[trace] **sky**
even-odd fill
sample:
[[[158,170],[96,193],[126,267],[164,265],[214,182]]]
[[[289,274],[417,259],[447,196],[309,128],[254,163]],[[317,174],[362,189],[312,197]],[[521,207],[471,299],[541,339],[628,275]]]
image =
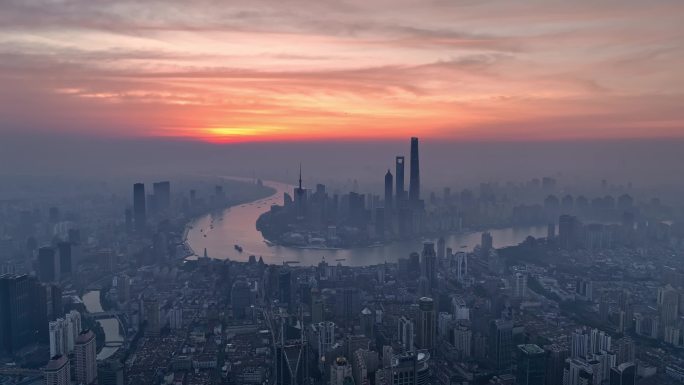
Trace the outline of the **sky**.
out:
[[[63,135],[82,137],[221,143],[324,140],[373,141],[417,136],[434,141],[545,141],[684,138],[684,2],[680,0],[559,1],[551,0],[260,0],[240,1],[186,0],[108,1],[76,0],[1,0],[0,5],[0,134],[6,137],[28,135],[33,137]]]

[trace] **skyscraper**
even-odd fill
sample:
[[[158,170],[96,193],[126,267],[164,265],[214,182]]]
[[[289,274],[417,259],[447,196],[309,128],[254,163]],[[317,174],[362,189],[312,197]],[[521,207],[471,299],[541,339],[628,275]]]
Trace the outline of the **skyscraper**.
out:
[[[308,374],[309,354],[309,346],[305,338],[306,334],[301,332],[290,334],[285,331],[286,324],[281,324],[282,329],[280,334],[282,338],[276,343],[275,366],[275,385],[291,385],[304,384]],[[287,334],[290,339],[285,339]]]
[[[33,337],[30,319],[31,310],[30,295],[30,281],[28,276],[5,275],[0,277],[0,351],[8,353],[13,353],[30,343]]]
[[[333,346],[335,342],[335,323],[330,321],[326,321],[311,325],[313,330],[314,330],[314,334],[317,339],[317,349],[319,356],[322,356],[330,350]]]
[[[75,342],[78,336],[82,332],[81,325],[81,315],[77,310],[73,310],[68,313],[64,317],[67,330],[66,334],[67,338],[67,348],[69,353],[73,352],[75,346]]]
[[[419,310],[417,347],[421,349],[432,350],[435,346],[436,320],[433,298],[423,297],[418,300]]]
[[[404,170],[405,170],[405,156],[396,156],[395,161],[395,167],[396,189],[395,193],[397,205],[397,207],[404,198],[405,200]]]
[[[169,209],[170,205],[170,182],[168,181],[159,182],[153,183],[153,193],[154,197],[155,207],[157,211],[163,211]]]
[[[562,384],[572,385],[593,384],[594,382],[594,371],[592,366],[586,360],[577,358],[568,358],[565,363]]]
[[[409,197],[409,201],[415,205],[420,199],[420,174],[419,159],[418,138],[412,136],[411,140],[410,161],[410,176]]]
[[[661,334],[665,331],[665,328],[674,324],[679,315],[679,293],[669,284],[664,287],[658,289],[657,298],[657,302],[660,319],[659,329]]]
[[[127,274],[123,274],[116,277],[117,298],[119,302],[125,303],[129,300],[130,296],[130,279]]]
[[[324,305],[323,300],[319,298],[316,298],[312,300],[311,310],[312,316],[312,322],[317,323],[317,322],[321,322],[323,321],[324,309]]]
[[[525,299],[527,295],[527,275],[518,271],[513,277],[513,283],[512,287],[513,291],[513,297],[521,300]]]
[[[367,337],[372,339],[374,335],[375,315],[371,310],[366,307],[361,312],[360,321],[362,334]]]
[[[294,190],[294,202],[297,216],[301,218],[305,216],[306,212],[307,198],[307,190],[303,188],[302,177],[302,169],[300,163],[299,168],[299,173],[298,186]]]
[[[65,355],[68,353],[66,344],[65,343],[66,340],[65,335],[66,330],[64,324],[64,319],[60,319],[49,322],[49,332],[50,354],[52,356]]]
[[[610,385],[634,385],[636,382],[636,367],[633,363],[629,362],[627,363],[623,363],[615,367],[610,369]]]
[[[454,336],[453,345],[459,353],[461,359],[465,359],[470,357],[472,350],[472,330],[467,326],[462,324],[457,326],[454,330]]]
[[[437,246],[437,257],[441,262],[445,257],[446,259],[446,243],[445,238],[441,237],[438,239]]]
[[[590,337],[587,331],[583,329],[578,329],[572,333],[570,343],[571,344],[570,355],[571,358],[587,358],[591,352],[590,347]]]
[[[616,342],[616,351],[617,353],[616,358],[616,362],[618,365],[624,363],[631,362],[635,362],[636,351],[635,353],[636,346],[634,341],[629,337],[624,337]]]
[[[414,344],[414,326],[413,322],[405,316],[401,316],[398,321],[398,336],[399,342],[404,352],[412,351],[415,349]]]
[[[59,318],[49,322],[49,334],[50,354],[51,356],[62,355],[66,355],[72,352],[75,348],[75,343],[77,338],[81,332],[81,316],[79,312],[74,309],[63,318]]]
[[[483,255],[486,256],[489,254],[490,250],[492,250],[493,246],[493,238],[490,232],[483,232],[481,235],[481,250]]]
[[[233,317],[237,319],[244,319],[247,313],[247,309],[251,303],[251,293],[249,284],[243,279],[239,279],[234,282],[231,289],[231,304],[233,312]]]
[[[457,273],[457,279],[459,282],[463,282],[468,273],[468,260],[467,253],[463,252],[458,252],[455,256],[456,261]]]
[[[424,242],[423,247],[421,263],[421,272],[423,276],[427,279],[429,291],[433,291],[436,286],[437,281],[436,277],[437,265],[437,258],[433,242]]]
[[[30,289],[29,302],[31,305],[30,313],[31,323],[31,329],[40,342],[45,343],[49,343],[49,330],[48,328],[49,322],[61,316],[61,290],[58,286],[50,284],[42,284],[34,277],[30,277]]]
[[[546,384],[562,384],[565,365],[565,360],[568,358],[569,352],[567,348],[559,345],[554,344],[552,345],[545,346],[546,356]]]
[[[384,203],[385,213],[386,215],[392,210],[393,206],[393,177],[389,169],[385,175]]]
[[[79,384],[89,385],[95,383],[97,376],[96,343],[95,336],[93,332],[89,330],[85,330],[77,336],[75,346],[76,372],[76,378]]]
[[[428,362],[430,355],[426,352],[408,352],[392,357],[391,362],[389,381],[386,383],[393,385],[426,385],[428,380],[429,370]]]
[[[53,356],[50,360],[44,370],[44,385],[70,385],[71,383],[70,365],[67,357],[63,355]]]
[[[151,298],[147,298],[143,300],[144,313],[144,317],[147,322],[145,332],[146,335],[153,336],[159,336],[161,327],[160,318],[160,313],[159,300]]]
[[[562,215],[559,217],[558,232],[558,238],[559,246],[564,249],[574,249],[577,245],[579,238],[580,225],[579,221],[576,216],[566,215]]]
[[[72,274],[72,244],[69,242],[59,242],[57,246],[58,247],[60,275]]]
[[[355,287],[345,287],[340,289],[336,290],[336,313],[341,318],[340,321],[350,324],[355,321],[360,310],[360,295],[359,290]]]
[[[492,320],[490,325],[489,342],[489,353],[493,366],[498,370],[504,370],[510,367],[512,360],[512,333],[513,325],[511,321],[502,319]]]
[[[140,232],[144,231],[146,224],[146,202],[145,187],[143,183],[136,183],[133,187],[133,205],[134,223],[136,231]]]
[[[38,273],[39,279],[43,282],[50,282],[59,281],[60,277],[60,261],[55,252],[55,249],[49,246],[43,246],[38,251]]]
[[[517,374],[516,372],[517,385],[544,385],[545,381],[545,372],[546,360],[545,351],[535,344],[517,345]]]
[[[281,304],[290,304],[292,301],[292,291],[291,287],[292,285],[292,278],[290,270],[286,268],[279,270],[278,277],[278,297]]]

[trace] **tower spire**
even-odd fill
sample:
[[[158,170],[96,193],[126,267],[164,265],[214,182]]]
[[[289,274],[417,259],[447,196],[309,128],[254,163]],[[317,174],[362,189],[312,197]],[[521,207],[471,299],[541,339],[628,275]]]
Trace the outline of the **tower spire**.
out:
[[[299,165],[299,188],[301,191],[302,187],[302,171],[301,162]]]

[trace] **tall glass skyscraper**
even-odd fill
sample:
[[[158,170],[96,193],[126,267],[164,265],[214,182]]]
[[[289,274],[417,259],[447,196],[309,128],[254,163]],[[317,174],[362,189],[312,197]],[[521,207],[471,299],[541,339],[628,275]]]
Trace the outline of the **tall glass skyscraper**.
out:
[[[417,203],[420,199],[420,190],[419,159],[418,138],[412,136],[411,140],[410,161],[410,177],[409,196],[409,200],[413,203]]]

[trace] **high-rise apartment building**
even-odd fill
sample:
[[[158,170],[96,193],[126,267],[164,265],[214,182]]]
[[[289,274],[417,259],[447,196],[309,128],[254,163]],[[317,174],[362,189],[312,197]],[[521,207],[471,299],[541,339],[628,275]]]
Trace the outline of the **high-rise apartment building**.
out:
[[[44,376],[44,385],[71,385],[70,363],[66,355],[59,355],[51,358],[43,372]]]
[[[95,336],[93,332],[89,330],[85,330],[76,337],[75,345],[76,377],[78,384],[89,385],[95,383],[97,378],[97,361],[96,357],[97,353]]]

